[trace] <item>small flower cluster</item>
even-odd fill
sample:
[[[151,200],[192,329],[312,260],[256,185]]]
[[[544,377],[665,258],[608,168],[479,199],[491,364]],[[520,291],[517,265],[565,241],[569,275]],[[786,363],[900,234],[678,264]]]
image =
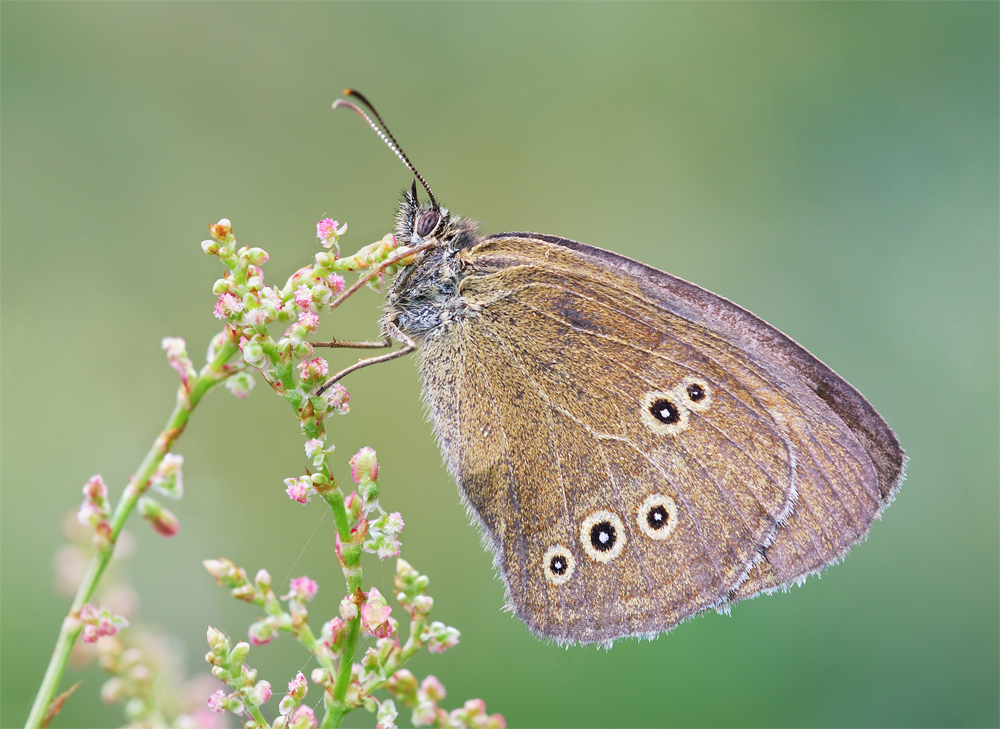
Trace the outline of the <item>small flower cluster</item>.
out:
[[[325,250],[316,254],[314,264],[297,270],[281,288],[265,285],[262,266],[269,256],[262,248],[237,247],[230,222],[224,219],[210,227],[213,239],[202,242],[204,252],[218,257],[224,266],[224,276],[215,283],[213,290],[218,297],[214,312],[216,317],[226,322],[228,332],[237,340],[245,362],[260,373],[266,382],[296,409],[303,432],[310,438],[321,438],[324,432],[323,419],[333,413],[348,413],[348,392],[338,383],[317,396],[316,391],[330,373],[327,361],[313,355],[313,345],[306,339],[319,327],[319,315],[324,309],[339,306],[346,282],[339,272],[376,268],[378,280],[398,264],[386,265],[399,246],[391,235],[345,259],[339,257],[339,238],[348,227],[328,218],[317,223],[317,235]],[[231,378],[233,392],[243,396],[250,388],[247,372]],[[276,320],[289,323],[276,342],[269,333],[266,326]]]
[[[193,363],[186,350],[186,343],[184,339],[179,337],[168,337],[161,340],[161,348],[166,351],[168,364],[177,371],[181,379],[182,389],[185,393],[190,392],[193,382],[197,375]]]
[[[83,625],[82,638],[85,643],[95,643],[100,637],[116,635],[123,628],[129,626],[129,620],[119,615],[114,615],[106,608],[100,608],[89,603],[83,606],[80,611],[79,620]]]
[[[419,684],[411,672],[402,668],[387,682],[386,689],[405,706],[412,709],[411,721],[415,727],[431,726],[461,729],[506,729],[506,721],[501,714],[487,715],[485,702],[480,699],[467,700],[463,707],[449,712],[438,705],[447,695],[444,687],[435,676],[429,675]]]
[[[347,509],[354,511],[360,506],[365,515],[366,536],[362,546],[364,551],[378,556],[382,560],[400,555],[401,544],[398,537],[405,525],[400,512],[389,513],[383,510],[379,503],[380,488],[378,482],[379,467],[375,451],[369,447],[363,447],[350,460],[352,478],[359,488],[357,493],[347,497],[351,502]],[[367,517],[374,511],[378,511],[378,516],[372,520]]]
[[[229,640],[221,631],[210,627],[207,634],[210,650],[204,658],[213,666],[212,673],[234,691],[227,693],[220,690],[211,696],[207,705],[212,711],[221,712],[228,711],[242,717],[246,715],[245,727],[267,727],[272,726],[264,720],[259,707],[271,699],[271,685],[266,681],[257,682],[257,672],[243,662],[250,650],[249,644],[241,642],[232,647]]]
[[[141,516],[149,522],[154,531],[162,536],[169,537],[175,536],[180,528],[179,520],[173,513],[166,509],[153,498],[144,496],[139,499],[138,506]]]
[[[324,248],[329,249],[336,246],[336,251],[335,256],[339,256],[339,247],[338,238],[346,232],[347,228],[346,223],[338,228],[338,221],[326,218],[317,223],[317,236]]]
[[[134,623],[139,599],[124,578],[122,564],[132,551],[134,540],[128,532],[122,530],[93,603],[84,605],[79,614],[82,640],[74,645],[71,664],[82,667],[95,659],[110,676],[101,689],[101,699],[108,704],[121,703],[130,726],[198,726],[206,729],[217,724],[204,707],[205,700],[214,688],[215,680],[206,673],[187,680],[174,641],[148,627]],[[71,543],[59,550],[57,557],[57,590],[61,595],[72,596],[77,591],[94,551],[90,523],[80,524],[77,514],[70,514],[64,522],[64,530]],[[90,491],[100,493],[100,477],[96,477],[90,481]]]
[[[373,587],[367,595],[364,603],[360,608],[361,622],[368,635],[378,638],[389,638],[397,633],[398,623],[390,617],[392,610],[385,599],[377,589]]]
[[[183,497],[183,485],[182,468],[184,460],[183,456],[172,453],[166,453],[150,480],[150,487],[170,499],[177,500]]]
[[[108,498],[108,489],[100,474],[96,474],[87,481],[83,488],[84,499],[77,514],[78,521],[82,524],[94,527],[96,540],[107,540],[110,536],[110,525],[107,520],[110,510],[110,504]]]
[[[101,698],[107,704],[122,703],[130,726],[139,727],[152,726],[201,727],[205,729],[223,725],[205,707],[206,698],[217,683],[211,676],[204,674],[189,681],[184,679],[181,658],[168,638],[141,629],[134,629],[113,638],[103,638],[95,645],[100,666],[111,676],[101,687]]]
[[[456,726],[498,729],[504,726],[501,716],[487,717],[481,700],[447,714],[436,705],[445,693],[428,690],[419,696],[416,681],[402,666],[421,648],[438,654],[458,645],[460,632],[439,622],[427,623],[434,601],[426,592],[428,580],[400,558],[397,562],[395,596],[409,620],[408,638],[401,643],[400,626],[387,599],[374,587],[364,592],[360,556],[366,551],[384,560],[401,554],[402,515],[385,511],[380,504],[379,466],[376,451],[364,446],[350,460],[351,476],[358,489],[345,497],[327,461],[335,446],[326,444],[324,417],[349,412],[349,393],[338,383],[316,394],[332,373],[325,359],[315,356],[307,337],[318,329],[320,312],[334,308],[361,283],[347,291],[339,271],[375,269],[364,281],[376,289],[395,266],[411,264],[416,254],[397,250],[397,241],[390,235],[341,260],[338,240],[347,227],[329,218],[317,224],[317,236],[325,249],[315,255],[315,263],[296,272],[281,289],[265,286],[261,266],[268,256],[261,249],[237,248],[229,220],[210,227],[214,240],[202,243],[206,253],[218,256],[225,266],[225,276],[215,283],[216,316],[224,320],[233,342],[238,341],[245,362],[294,407],[305,441],[305,454],[311,466],[304,475],[283,480],[288,497],[304,505],[316,494],[331,507],[336,525],[335,550],[348,585],[337,615],[324,623],[317,637],[309,625],[307,605],[317,593],[317,583],[306,576],[293,579],[287,593],[279,598],[272,589],[270,575],[262,569],[251,584],[246,571],[225,559],[205,561],[205,566],[219,584],[230,589],[234,596],[263,608],[264,614],[249,627],[249,642],[231,646],[221,633],[209,629],[209,661],[229,689],[213,696],[212,709],[239,714],[247,727],[294,727],[339,726],[344,714],[361,707],[376,715],[379,729],[395,729],[396,707],[393,699],[379,700],[372,694],[379,689],[412,684],[412,691],[400,691],[397,696],[437,720],[442,716]],[[326,715],[319,723],[312,709],[301,704],[308,688],[300,673],[279,705],[279,717],[271,726],[263,719],[256,673],[243,664],[251,645],[262,647],[282,632],[291,633],[319,663],[309,677],[322,688]],[[290,322],[277,342],[269,335],[266,326],[276,320]],[[375,640],[355,663],[360,638]]]
[[[486,716],[484,703],[476,699],[448,714],[436,704],[446,695],[436,678],[430,677],[418,687],[411,673],[401,666],[421,648],[438,653],[457,645],[460,632],[437,621],[428,625],[427,617],[435,601],[425,593],[430,580],[399,558],[394,582],[396,599],[410,619],[409,636],[404,645],[400,643],[399,625],[386,598],[374,586],[366,593],[358,589],[340,601],[339,616],[325,622],[317,639],[308,625],[305,604],[317,594],[317,583],[306,576],[292,579],[288,592],[277,599],[271,587],[269,574],[262,569],[251,584],[245,571],[226,559],[205,561],[206,567],[220,585],[230,588],[234,596],[262,607],[269,613],[250,627],[250,641],[233,647],[219,631],[209,630],[210,653],[205,657],[215,667],[212,672],[226,683],[231,692],[217,691],[210,705],[214,710],[235,712],[253,727],[314,727],[316,718],[311,709],[299,706],[307,687],[301,674],[293,681],[279,709],[280,717],[272,726],[262,722],[264,717],[243,715],[267,701],[260,698],[261,684],[256,682],[256,673],[243,664],[251,645],[266,645],[279,631],[293,634],[313,655],[320,666],[312,671],[311,680],[324,688],[324,699],[329,710],[342,668],[351,672],[341,699],[344,709],[365,708],[378,716],[378,726],[389,729],[395,728],[396,708],[392,700],[378,701],[372,693],[382,687],[413,710],[413,721],[418,727],[431,725],[501,729],[505,726],[500,715]],[[344,664],[345,656],[353,654],[358,627],[362,635],[376,639],[358,663]],[[281,609],[278,599],[288,601],[288,611]]]

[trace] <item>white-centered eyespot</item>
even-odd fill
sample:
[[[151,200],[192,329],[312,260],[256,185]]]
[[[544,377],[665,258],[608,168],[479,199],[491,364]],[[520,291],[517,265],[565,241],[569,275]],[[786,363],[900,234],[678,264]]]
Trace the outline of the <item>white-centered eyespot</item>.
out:
[[[609,511],[597,511],[588,516],[581,525],[580,538],[585,551],[590,558],[596,561],[604,563],[610,562],[620,554],[626,542],[625,530],[621,520],[617,515]]]
[[[712,401],[712,392],[708,384],[703,378],[695,376],[688,376],[674,389],[674,394],[685,403],[686,407],[693,411],[700,412],[708,410]]]
[[[689,421],[689,413],[686,396],[681,398],[674,392],[654,391],[646,394],[643,400],[641,413],[644,424],[656,433],[666,435],[675,435],[687,428]]]
[[[669,495],[658,493],[650,496],[644,501],[637,511],[637,523],[642,532],[652,539],[659,540],[666,540],[676,528],[678,511],[676,501]]]
[[[545,553],[542,561],[545,580],[554,585],[561,585],[568,581],[573,575],[575,571],[575,558],[567,548],[560,545],[552,545]]]

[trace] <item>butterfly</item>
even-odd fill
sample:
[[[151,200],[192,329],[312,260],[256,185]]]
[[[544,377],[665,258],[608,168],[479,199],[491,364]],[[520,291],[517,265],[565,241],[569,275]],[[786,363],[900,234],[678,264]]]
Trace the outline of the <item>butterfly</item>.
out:
[[[681,279],[612,252],[556,236],[519,232],[482,235],[475,220],[452,215],[409,161],[370,102],[356,90],[345,91],[372,111],[379,125],[351,100],[336,101],[362,115],[422,184],[430,200],[420,203],[415,180],[402,197],[396,223],[397,241],[419,253],[414,263],[401,269],[387,294],[380,326],[386,338],[404,345],[391,354],[364,360],[327,381],[325,388],[356,367],[416,352],[425,401],[444,459],[505,585],[508,604],[534,634],[562,643],[608,643],[621,637],[652,637],[707,609],[727,610],[734,602],[795,584],[843,558],[893,499],[903,478],[905,455],[893,430],[855,388],[785,335],[736,304]]]

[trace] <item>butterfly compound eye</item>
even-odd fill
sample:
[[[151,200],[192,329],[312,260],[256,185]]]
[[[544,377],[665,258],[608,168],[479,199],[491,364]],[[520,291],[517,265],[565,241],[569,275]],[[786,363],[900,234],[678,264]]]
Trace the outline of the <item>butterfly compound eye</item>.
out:
[[[418,217],[415,228],[416,234],[422,238],[426,237],[434,231],[440,220],[440,213],[436,210],[432,209],[424,212]]]

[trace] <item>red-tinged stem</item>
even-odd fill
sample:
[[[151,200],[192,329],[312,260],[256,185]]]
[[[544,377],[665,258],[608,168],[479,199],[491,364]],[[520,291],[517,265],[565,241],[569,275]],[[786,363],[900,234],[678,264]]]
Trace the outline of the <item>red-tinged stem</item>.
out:
[[[25,725],[29,729],[40,727],[64,672],[71,650],[83,627],[79,619],[80,611],[90,600],[113,554],[115,545],[125,522],[148,487],[151,479],[163,458],[169,451],[174,441],[181,435],[192,412],[208,391],[231,374],[225,370],[225,365],[239,350],[237,341],[227,327],[229,335],[217,352],[215,359],[204,367],[192,384],[190,391],[185,391],[182,385],[178,392],[177,402],[166,426],[156,439],[118,502],[110,521],[110,534],[101,543],[79,587],[69,612],[63,623],[49,664]]]

